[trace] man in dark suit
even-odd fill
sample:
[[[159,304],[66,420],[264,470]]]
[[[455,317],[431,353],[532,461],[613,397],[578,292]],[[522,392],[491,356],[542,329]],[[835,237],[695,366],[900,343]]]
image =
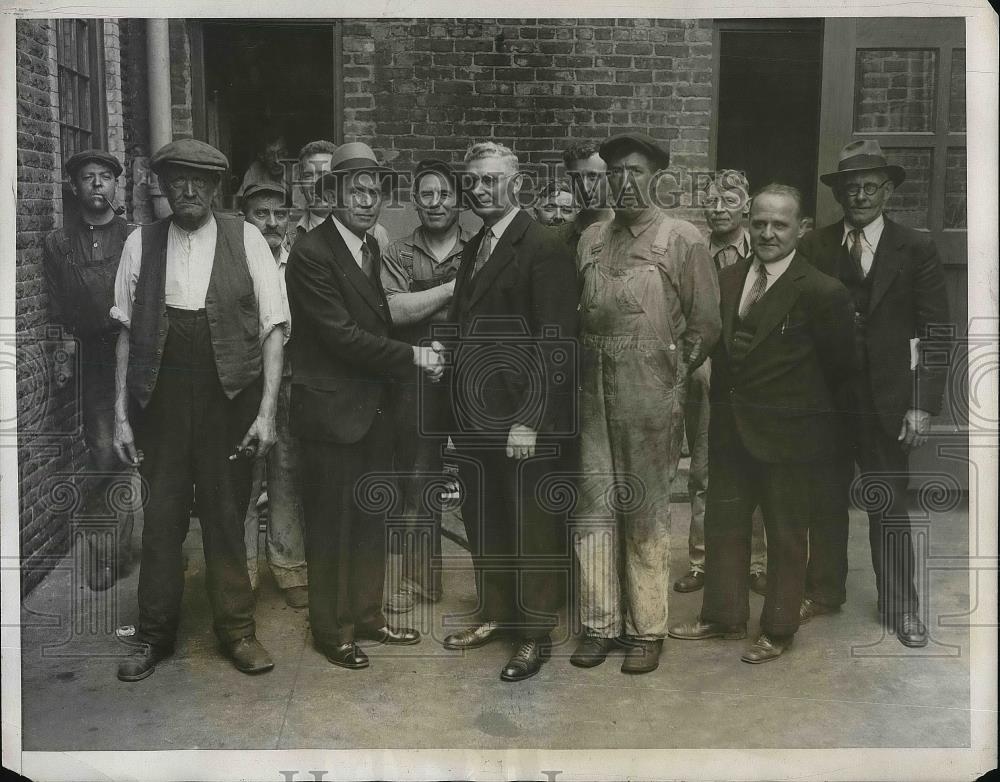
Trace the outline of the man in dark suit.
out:
[[[723,270],[719,276],[723,337],[712,356],[713,375],[710,393],[709,482],[706,518],[706,581],[701,615],[694,621],[670,627],[669,636],[687,640],[745,637],[749,608],[749,562],[753,509],[761,504],[769,550],[766,594],[758,639],[741,658],[750,664],[774,660],[787,649],[799,624],[799,607],[804,592],[809,522],[816,503],[823,499],[834,468],[836,420],[833,388],[854,370],[853,321],[848,292],[840,283],[818,272],[795,253],[801,231],[801,194],[793,187],[769,184],[754,197],[749,218],[753,256]]]
[[[474,561],[479,591],[479,622],[444,639],[445,648],[466,649],[481,646],[507,633],[515,633],[520,643],[500,675],[504,681],[517,681],[535,675],[548,655],[568,565],[560,516],[543,495],[544,481],[562,468],[574,426],[572,398],[575,375],[572,370],[577,304],[576,272],[569,250],[554,232],[539,225],[517,205],[522,180],[516,156],[505,146],[488,142],[473,145],[465,156],[471,208],[484,220],[483,229],[465,246],[450,317],[457,332],[450,389],[453,439],[460,455],[460,479],[464,486],[462,510]]]
[[[391,319],[380,277],[381,258],[377,243],[366,233],[378,219],[382,196],[380,177],[385,173],[366,144],[348,143],[339,148],[316,189],[335,206],[328,220],[295,242],[286,267],[286,283],[291,315],[296,325],[291,344],[292,381],[289,426],[300,439],[306,559],[309,575],[309,611],[311,628],[317,646],[333,664],[353,670],[368,667],[368,658],[355,642],[361,638],[388,644],[414,644],[421,638],[415,630],[389,628],[381,609],[386,555],[384,513],[365,491],[364,477],[370,473],[388,473],[392,464],[392,420],[387,407],[393,378],[411,380],[418,366],[434,380],[444,371],[440,354],[429,347],[416,347],[390,338]]]
[[[846,597],[849,486],[856,462],[861,470],[858,497],[886,496],[888,502],[868,509],[871,556],[877,584],[879,613],[904,646],[919,647],[927,643],[926,627],[919,615],[919,603],[914,581],[914,555],[907,509],[908,453],[926,442],[930,418],[939,412],[948,369],[925,359],[934,339],[942,339],[933,333],[950,323],[943,269],[933,241],[928,236],[894,222],[882,213],[894,190],[906,178],[903,168],[889,164],[877,141],[858,140],[843,147],[837,171],[821,176],[843,208],[844,220],[811,233],[804,238],[800,250],[816,268],[842,281],[851,293],[857,327],[857,349],[860,372],[840,391],[850,420],[842,429],[846,436],[839,504],[833,517],[813,529],[806,598],[801,608],[802,620],[837,611]],[[912,340],[920,340],[916,370],[911,368]]]

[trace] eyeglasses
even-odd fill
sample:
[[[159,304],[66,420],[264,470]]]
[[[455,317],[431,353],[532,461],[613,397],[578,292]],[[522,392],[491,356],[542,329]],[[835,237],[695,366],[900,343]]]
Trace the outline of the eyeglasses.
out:
[[[873,196],[883,187],[892,180],[885,180],[879,184],[870,182],[866,183],[863,186],[855,184],[846,186],[842,189],[846,195],[852,197],[856,197],[863,190],[864,194],[868,196]]]

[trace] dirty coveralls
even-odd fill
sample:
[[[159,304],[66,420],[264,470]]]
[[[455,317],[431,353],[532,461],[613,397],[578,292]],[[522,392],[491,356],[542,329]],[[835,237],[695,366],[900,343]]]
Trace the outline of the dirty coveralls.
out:
[[[630,226],[616,221],[597,224],[583,233],[577,254],[581,275],[581,423],[579,496],[573,540],[579,566],[581,620],[589,634],[605,638],[623,635],[648,641],[666,636],[671,484],[677,469],[683,435],[685,394],[689,373],[712,347],[719,336],[718,283],[704,241],[694,227],[652,208]]]

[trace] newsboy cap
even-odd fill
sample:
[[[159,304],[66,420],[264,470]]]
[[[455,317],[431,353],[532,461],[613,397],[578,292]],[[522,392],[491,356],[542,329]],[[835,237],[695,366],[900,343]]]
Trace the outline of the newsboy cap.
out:
[[[832,172],[821,175],[820,179],[824,184],[833,187],[841,177],[848,174],[866,171],[884,170],[896,187],[906,179],[906,172],[901,166],[889,163],[878,141],[874,140],[860,139],[849,143],[842,148],[839,154],[837,171]]]
[[[658,169],[666,169],[669,165],[669,152],[667,148],[647,134],[639,133],[625,133],[610,137],[601,144],[599,150],[599,156],[607,162],[610,156],[620,151],[635,151],[640,152],[649,157],[657,165]]]
[[[287,191],[281,184],[265,181],[250,183],[242,192],[240,197],[244,202],[255,195],[263,193],[277,195],[284,199],[287,195]]]
[[[65,163],[65,168],[67,172],[71,177],[88,162],[96,162],[108,166],[113,172],[116,178],[123,172],[123,167],[118,158],[105,150],[95,149],[87,149],[76,153],[69,158]]]
[[[207,143],[193,139],[187,138],[171,142],[163,146],[153,154],[150,164],[153,171],[158,173],[164,165],[171,164],[212,171],[226,171],[229,167],[229,161],[223,153]]]

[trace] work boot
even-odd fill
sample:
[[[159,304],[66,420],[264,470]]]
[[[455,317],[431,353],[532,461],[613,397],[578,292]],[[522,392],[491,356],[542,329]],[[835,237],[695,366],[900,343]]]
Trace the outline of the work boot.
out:
[[[625,659],[621,667],[621,673],[638,674],[648,673],[656,670],[659,664],[659,658],[663,643],[662,639],[643,640],[643,639],[626,638],[621,641],[627,648]]]
[[[692,569],[689,573],[676,581],[673,586],[674,590],[681,593],[693,592],[702,589],[704,585],[705,576],[703,572]]]
[[[300,609],[308,607],[309,599],[308,586],[293,586],[283,590],[283,595],[287,605],[295,609]]]
[[[251,674],[263,673],[271,670],[274,666],[273,659],[253,634],[228,645],[225,650],[236,668],[244,673]]]
[[[582,638],[570,659],[571,664],[578,667],[585,668],[594,667],[604,662],[607,655],[617,642],[614,638],[604,638],[589,633]]]
[[[134,682],[142,680],[152,674],[155,670],[157,663],[173,654],[173,647],[154,646],[148,643],[138,643],[129,656],[119,664],[117,675],[118,679],[125,682]]]
[[[765,572],[750,573],[750,589],[757,594],[762,596],[766,596],[767,590],[767,576]]]

